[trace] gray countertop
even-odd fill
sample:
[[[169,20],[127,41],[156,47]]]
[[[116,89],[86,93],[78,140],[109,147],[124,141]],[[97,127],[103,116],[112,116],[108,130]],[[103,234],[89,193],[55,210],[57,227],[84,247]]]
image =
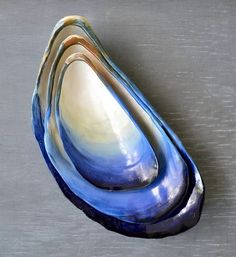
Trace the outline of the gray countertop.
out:
[[[205,0],[121,1],[117,0],[85,1],[34,1],[0,0],[0,88],[0,216],[0,257],[17,256],[32,257],[36,256],[59,257],[144,257],[236,257],[236,46],[236,1]],[[159,240],[150,240],[130,238],[108,231],[98,224],[90,220],[64,197],[45,164],[31,130],[31,97],[40,61],[53,26],[61,17],[72,14],[84,15],[90,21],[103,44],[117,65],[133,80],[159,113],[169,124],[181,139],[198,166],[206,186],[206,198],[202,218],[196,227],[180,235]]]

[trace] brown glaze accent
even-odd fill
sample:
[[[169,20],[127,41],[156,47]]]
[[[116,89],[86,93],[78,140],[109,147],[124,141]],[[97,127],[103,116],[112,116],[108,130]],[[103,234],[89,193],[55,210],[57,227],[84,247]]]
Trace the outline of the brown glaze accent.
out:
[[[68,37],[61,43],[63,44],[65,48],[68,48],[73,45],[78,44],[84,47],[99,58],[100,54],[96,47],[90,42],[88,38],[86,38],[83,36],[76,35],[72,35]]]

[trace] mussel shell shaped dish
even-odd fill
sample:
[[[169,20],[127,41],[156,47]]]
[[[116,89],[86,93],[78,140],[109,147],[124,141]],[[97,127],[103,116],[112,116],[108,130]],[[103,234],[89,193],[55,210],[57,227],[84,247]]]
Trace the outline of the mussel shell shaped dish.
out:
[[[32,102],[32,118],[34,133],[46,162],[61,189],[66,197],[90,218],[98,222],[108,229],[128,236],[156,238],[177,234],[194,226],[200,218],[204,196],[204,188],[202,180],[196,166],[176,135],[155,111],[133,83],[128,78],[112,61],[105,51],[85,18],[78,16],[69,16],[62,19],[56,24],[44,54],[37,79]]]

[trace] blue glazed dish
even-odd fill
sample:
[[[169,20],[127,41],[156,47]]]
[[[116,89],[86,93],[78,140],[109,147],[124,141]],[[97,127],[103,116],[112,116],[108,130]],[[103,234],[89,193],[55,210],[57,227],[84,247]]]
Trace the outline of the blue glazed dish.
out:
[[[200,218],[204,197],[204,188],[202,180],[196,166],[176,135],[154,110],[138,89],[118,67],[110,59],[85,18],[78,16],[70,16],[64,18],[57,23],[53,31],[47,47],[40,67],[32,102],[32,120],[34,133],[46,162],[62,191],[67,198],[90,218],[98,222],[108,229],[129,236],[149,238],[158,238],[177,234],[194,226]]]

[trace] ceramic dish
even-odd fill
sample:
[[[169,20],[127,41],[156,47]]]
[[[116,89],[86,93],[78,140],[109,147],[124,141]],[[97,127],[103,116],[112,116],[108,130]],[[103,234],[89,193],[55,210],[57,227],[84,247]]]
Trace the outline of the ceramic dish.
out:
[[[137,88],[119,68],[113,63],[104,50],[85,18],[78,16],[69,16],[59,21],[54,29],[45,52],[39,72],[33,97],[32,110],[34,132],[48,166],[66,197],[70,200],[89,217],[98,222],[108,229],[130,236],[143,237],[162,237],[179,233],[194,226],[199,220],[203,203],[204,189],[202,181],[196,166],[175,134],[154,110]]]

